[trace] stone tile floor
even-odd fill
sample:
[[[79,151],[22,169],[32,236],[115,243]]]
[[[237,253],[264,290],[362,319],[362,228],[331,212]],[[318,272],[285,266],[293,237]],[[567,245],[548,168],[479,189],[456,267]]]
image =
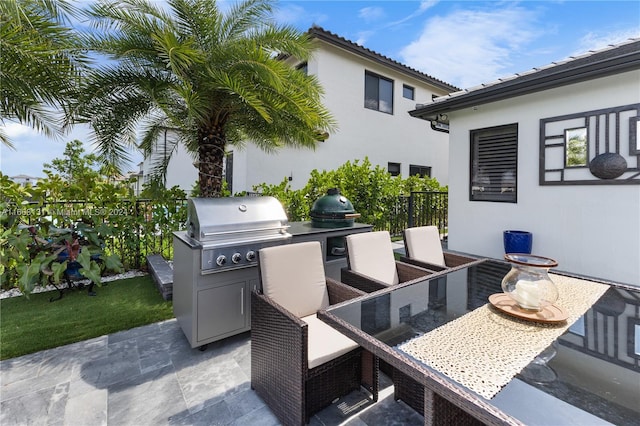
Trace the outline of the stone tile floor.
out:
[[[0,424],[4,426],[23,425],[74,425],[83,426],[106,425],[128,426],[159,425],[279,425],[278,421],[261,399],[250,388],[250,334],[246,333],[211,344],[203,351],[191,347],[174,319],[0,362]],[[355,391],[315,415],[310,425],[422,425],[423,417],[401,402],[393,401],[393,384],[381,373],[381,391],[378,403],[373,404],[365,391]]]

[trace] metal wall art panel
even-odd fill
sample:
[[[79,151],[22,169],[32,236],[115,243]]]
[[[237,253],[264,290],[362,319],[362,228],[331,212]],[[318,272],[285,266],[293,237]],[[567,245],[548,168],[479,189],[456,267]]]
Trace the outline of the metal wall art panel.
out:
[[[599,185],[640,184],[640,104],[627,105],[542,119],[540,121],[540,142],[539,181],[540,185]]]

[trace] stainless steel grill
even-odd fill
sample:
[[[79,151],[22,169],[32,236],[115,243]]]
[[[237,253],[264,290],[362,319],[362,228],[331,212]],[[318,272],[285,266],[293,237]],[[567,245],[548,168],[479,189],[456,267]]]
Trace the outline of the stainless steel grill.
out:
[[[225,198],[193,198],[188,200],[187,235],[191,240],[192,245],[202,250],[201,257],[201,273],[217,272],[253,266],[257,263],[256,254],[259,249],[269,246],[290,242],[291,236],[287,231],[289,227],[286,214],[280,202],[272,197],[229,197]]]
[[[174,250],[173,267],[173,308],[175,316],[191,346],[203,349],[209,343],[250,330],[251,292],[259,289],[259,275],[257,265],[257,252],[264,247],[304,241],[319,241],[324,248],[334,246],[327,241],[341,239],[349,233],[371,231],[371,225],[354,225],[341,229],[314,228],[309,222],[293,222],[291,227],[281,203],[273,197],[232,197],[209,199],[194,198],[188,200],[187,231],[174,231],[173,246]],[[325,274],[339,280],[341,268],[346,266],[346,257],[325,254]]]

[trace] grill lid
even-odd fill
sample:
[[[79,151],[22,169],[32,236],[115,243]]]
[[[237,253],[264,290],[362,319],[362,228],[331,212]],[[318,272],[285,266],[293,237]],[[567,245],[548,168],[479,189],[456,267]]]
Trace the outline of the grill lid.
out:
[[[355,213],[353,205],[347,198],[340,194],[339,190],[335,188],[327,190],[327,194],[315,201],[310,212],[311,217],[327,217],[342,218],[346,215],[350,215]]]
[[[275,197],[263,196],[259,197],[189,198],[188,200],[187,213],[187,235],[201,242],[239,242],[283,238],[290,236],[287,232],[288,220],[282,204]]]
[[[311,219],[314,226],[323,227],[352,226],[355,219],[360,217],[360,214],[355,212],[353,205],[347,198],[340,194],[337,188],[327,190],[327,194],[315,201],[310,212]]]

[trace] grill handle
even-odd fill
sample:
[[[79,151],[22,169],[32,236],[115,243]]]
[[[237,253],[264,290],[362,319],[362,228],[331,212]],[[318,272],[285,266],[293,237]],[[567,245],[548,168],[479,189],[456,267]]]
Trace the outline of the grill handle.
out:
[[[221,235],[244,234],[250,232],[255,232],[276,230],[285,231],[291,226],[285,224],[284,226],[272,227],[257,228],[249,229],[243,229],[227,231],[211,232],[205,232],[201,234],[205,237]]]

